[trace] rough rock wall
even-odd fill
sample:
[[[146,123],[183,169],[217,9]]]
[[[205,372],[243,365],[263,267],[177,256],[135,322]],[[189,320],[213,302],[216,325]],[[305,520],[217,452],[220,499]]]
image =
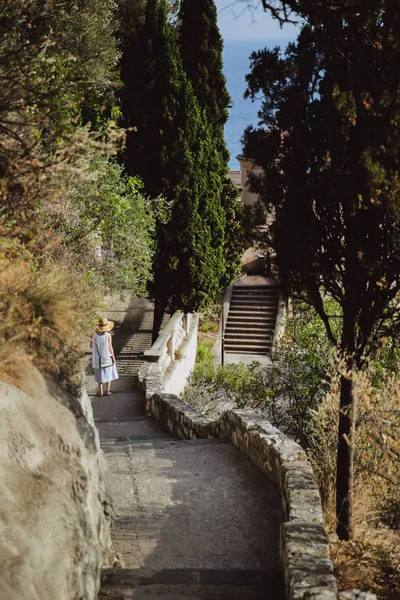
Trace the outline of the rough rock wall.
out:
[[[0,600],[90,600],[96,598],[99,582],[100,568],[105,561],[110,549],[109,523],[104,511],[108,509],[101,474],[105,466],[99,447],[98,435],[93,423],[90,403],[85,391],[80,398],[68,396],[50,382],[46,382],[37,370],[27,365],[23,372],[24,378],[15,385],[0,381],[0,559],[2,566],[2,576],[0,580]]]

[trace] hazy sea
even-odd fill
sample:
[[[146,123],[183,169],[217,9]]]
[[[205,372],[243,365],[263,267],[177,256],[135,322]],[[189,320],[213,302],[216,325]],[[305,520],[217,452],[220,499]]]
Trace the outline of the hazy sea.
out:
[[[229,118],[225,126],[225,138],[228,149],[231,155],[229,165],[230,170],[239,170],[239,165],[236,156],[242,152],[242,146],[240,141],[245,129],[249,125],[257,125],[258,120],[257,113],[261,105],[260,101],[253,102],[249,99],[246,100],[243,98],[246,87],[245,75],[250,72],[250,61],[249,57],[251,52],[267,47],[272,48],[283,43],[286,48],[287,42],[268,40],[251,40],[224,40],[223,65],[224,74],[227,80],[227,85],[228,91],[233,101],[233,105],[229,112]]]

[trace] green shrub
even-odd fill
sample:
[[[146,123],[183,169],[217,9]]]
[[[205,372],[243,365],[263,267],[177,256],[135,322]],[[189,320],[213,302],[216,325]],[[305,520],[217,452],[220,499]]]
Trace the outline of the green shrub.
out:
[[[221,308],[220,304],[210,304],[202,308],[199,314],[199,330],[205,333],[212,332],[216,332],[218,329],[219,320],[220,316]]]
[[[214,344],[213,340],[202,340],[198,345],[197,349],[196,362],[201,363],[211,361],[213,360],[212,348]]]
[[[200,323],[199,328],[201,332],[207,333],[211,332],[212,333],[216,332],[218,329],[218,324],[207,321]]]

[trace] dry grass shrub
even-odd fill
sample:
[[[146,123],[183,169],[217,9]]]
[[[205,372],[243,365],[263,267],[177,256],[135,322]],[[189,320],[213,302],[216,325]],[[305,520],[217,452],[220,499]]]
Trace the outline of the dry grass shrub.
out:
[[[372,390],[367,376],[357,374],[354,381],[356,387],[357,407],[355,462],[354,499],[353,513],[354,517],[355,539],[349,542],[335,542],[331,544],[332,556],[340,589],[359,588],[375,592],[379,598],[393,599],[400,598],[400,376],[391,375],[378,390]],[[337,428],[339,413],[339,379],[332,381],[331,390],[319,407],[313,413],[314,430],[309,454],[321,492],[326,527],[333,540],[336,526],[335,507]]]
[[[12,380],[21,358],[28,356],[42,372],[55,376],[57,380],[67,386],[73,381],[80,368],[80,338],[86,334],[90,325],[88,315],[93,314],[95,302],[92,293],[76,274],[51,263],[41,265],[40,269],[25,260],[0,258],[0,376]]]

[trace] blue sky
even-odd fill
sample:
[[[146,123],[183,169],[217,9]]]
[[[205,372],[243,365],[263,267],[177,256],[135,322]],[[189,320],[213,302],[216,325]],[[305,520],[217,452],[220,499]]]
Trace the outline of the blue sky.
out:
[[[265,13],[262,8],[260,0],[215,0],[218,12],[218,22],[222,37],[226,40],[235,39],[263,39],[267,44],[269,40],[284,40],[291,41],[296,38],[296,28],[292,25],[286,25],[281,29],[278,22],[271,17],[269,13]],[[248,9],[249,4],[254,9]]]

